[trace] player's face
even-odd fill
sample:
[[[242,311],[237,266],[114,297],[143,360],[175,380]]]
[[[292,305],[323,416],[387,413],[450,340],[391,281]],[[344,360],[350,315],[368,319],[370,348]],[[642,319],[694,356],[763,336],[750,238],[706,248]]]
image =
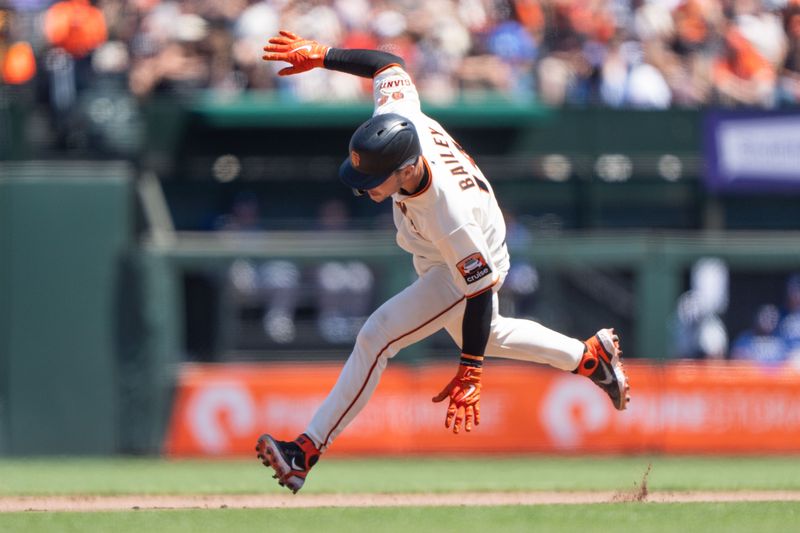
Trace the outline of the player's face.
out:
[[[379,203],[399,191],[400,187],[399,181],[397,178],[398,171],[395,171],[379,186],[368,190],[367,193],[374,202]]]
[[[371,199],[377,203],[381,202],[388,198],[392,195],[400,191],[410,174],[413,173],[413,166],[409,166],[395,171],[379,186],[367,191]]]
[[[414,190],[419,183],[418,169],[418,165],[413,164],[394,171],[380,186],[365,191],[374,202],[379,203],[383,201],[401,190],[401,188],[408,190]]]

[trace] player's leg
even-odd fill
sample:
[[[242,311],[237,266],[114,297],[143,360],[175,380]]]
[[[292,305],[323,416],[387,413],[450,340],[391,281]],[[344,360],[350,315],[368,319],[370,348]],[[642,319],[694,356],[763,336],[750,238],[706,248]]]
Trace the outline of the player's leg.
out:
[[[485,352],[485,356],[506,358],[541,363],[563,370],[572,371],[577,367],[585,348],[584,343],[530,320],[502,317],[498,312],[498,295],[494,292],[493,299],[492,321],[490,335]],[[462,341],[460,317],[455,317],[444,326],[459,347]]]
[[[607,394],[616,409],[624,411],[630,399],[628,379],[621,362],[621,351],[618,338],[613,329],[603,328],[584,342],[561,334],[530,320],[503,317],[498,315],[493,322],[486,355],[544,363],[559,369],[570,371],[588,377]]]
[[[372,314],[359,332],[353,351],[345,364],[335,385],[308,425],[306,433],[321,450],[325,449],[365,406],[372,394],[390,358],[403,348],[429,336],[442,328],[451,317],[463,315],[464,298],[455,286],[447,269],[443,267],[434,267],[421,276],[410,286],[383,304]]]
[[[414,283],[379,307],[368,319],[358,334],[353,351],[345,364],[335,385],[314,416],[304,433],[292,442],[275,440],[270,434],[263,434],[256,444],[257,455],[265,465],[272,468],[279,483],[296,493],[303,485],[309,470],[317,461],[320,455],[363,408],[371,397],[387,363],[399,350],[436,332],[454,315],[462,316],[465,303],[446,268],[434,267],[418,278]]]
[[[485,352],[487,356],[497,357],[542,363],[562,370],[569,371],[588,377],[608,395],[617,410],[625,409],[629,400],[629,384],[620,359],[621,351],[618,338],[612,329],[602,329],[585,342],[569,337],[530,320],[505,317],[498,314],[498,298],[496,292],[493,296],[493,311],[490,335]],[[461,345],[461,324],[454,318],[445,327],[457,344]]]
[[[486,356],[499,357],[541,363],[563,370],[572,371],[578,366],[585,348],[584,342],[560,333],[532,320],[505,317],[497,315],[493,321],[486,352]]]

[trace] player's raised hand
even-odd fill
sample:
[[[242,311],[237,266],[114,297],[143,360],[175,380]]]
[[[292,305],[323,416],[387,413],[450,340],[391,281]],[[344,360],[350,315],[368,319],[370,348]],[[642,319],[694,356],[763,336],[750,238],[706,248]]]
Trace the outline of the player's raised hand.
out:
[[[478,367],[468,366],[462,363],[459,367],[457,374],[444,388],[438,395],[432,398],[432,402],[440,402],[446,398],[450,399],[444,427],[448,428],[452,425],[454,433],[458,434],[462,426],[467,432],[472,431],[473,425],[480,425],[480,410],[479,406],[482,368]]]
[[[282,76],[301,73],[315,68],[324,66],[324,59],[329,47],[312,40],[303,39],[292,32],[287,30],[280,30],[278,36],[270,38],[267,45],[262,49],[266,52],[261,58],[266,61],[285,61],[292,65],[282,69],[277,73]]]

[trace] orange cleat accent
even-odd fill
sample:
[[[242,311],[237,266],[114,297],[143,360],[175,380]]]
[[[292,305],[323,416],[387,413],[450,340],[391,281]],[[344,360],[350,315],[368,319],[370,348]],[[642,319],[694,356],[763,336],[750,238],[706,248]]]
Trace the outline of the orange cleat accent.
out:
[[[599,331],[584,343],[586,347],[582,358],[574,372],[589,378],[608,395],[617,410],[625,410],[630,400],[630,386],[620,358],[622,353],[619,342],[619,338],[612,328],[606,328]]]

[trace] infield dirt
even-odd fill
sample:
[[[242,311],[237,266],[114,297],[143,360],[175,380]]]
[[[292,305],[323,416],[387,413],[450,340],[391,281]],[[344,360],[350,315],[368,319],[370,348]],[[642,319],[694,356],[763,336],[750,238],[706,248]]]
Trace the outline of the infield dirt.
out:
[[[460,506],[467,500],[472,505],[494,506],[505,505],[535,505],[637,502],[654,503],[776,501],[800,501],[800,491],[732,491],[650,492],[644,495],[636,491],[629,493],[605,491],[589,491],[585,492],[507,492],[403,494],[321,494],[199,495],[195,496],[179,495],[66,496],[12,496],[0,497],[0,512],[46,511],[77,511],[81,512],[127,510],[178,509],[203,509],[228,508],[235,509],[353,507],[442,506]]]

